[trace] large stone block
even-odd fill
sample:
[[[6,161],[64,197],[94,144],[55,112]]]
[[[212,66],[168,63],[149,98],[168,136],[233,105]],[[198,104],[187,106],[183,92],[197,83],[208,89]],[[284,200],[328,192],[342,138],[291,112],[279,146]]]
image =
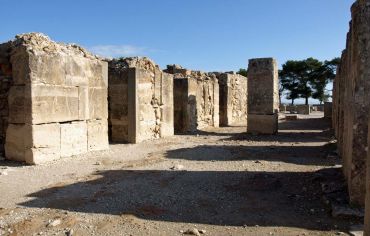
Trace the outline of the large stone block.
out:
[[[39,124],[57,122],[66,122],[80,119],[79,118],[79,89],[76,87],[59,86],[41,85],[31,85],[32,103],[32,108],[31,121],[26,123]],[[99,103],[97,106],[101,106]],[[99,102],[103,103],[102,101]]]
[[[332,118],[332,111],[333,109],[332,102],[325,102],[324,105],[324,117],[330,119]]]
[[[8,97],[9,115],[9,123],[18,124],[24,124],[31,114],[31,95],[30,86],[28,85],[24,85],[20,86],[14,86],[10,88]]]
[[[278,116],[277,114],[271,115],[260,115],[248,114],[248,133],[257,134],[276,134],[278,131]]]
[[[366,190],[365,209],[365,218],[364,235],[366,236],[370,236],[370,152],[368,152],[367,157],[367,165]],[[368,147],[370,147],[370,131],[369,129],[368,138]],[[370,126],[370,121],[369,123],[369,128]]]
[[[25,133],[28,134],[24,141],[25,155],[25,161],[30,164],[39,164],[49,162],[60,158],[61,142],[61,125],[58,123],[51,123],[53,124],[29,125],[25,125]]]
[[[108,133],[108,125],[107,120],[91,120],[87,122],[87,133],[88,151],[92,151],[105,150],[109,148]]]
[[[278,76],[278,68],[276,60],[272,58],[262,58],[258,59],[252,59],[249,61],[248,72],[248,114],[273,114],[277,112],[279,108]]]
[[[299,114],[310,115],[311,110],[311,106],[309,105],[297,105],[296,108],[297,113]]]
[[[163,137],[173,136],[174,134],[174,94],[173,92],[174,80],[172,75],[165,73],[162,74],[161,93],[161,104],[164,104],[160,107],[161,111],[161,118],[162,118],[160,130],[160,136]]]
[[[107,119],[108,117],[108,94],[107,88],[89,88],[89,96],[88,94],[89,100],[89,119]]]
[[[88,148],[87,147],[88,144],[87,139],[87,126],[86,121],[80,121],[76,122],[66,123],[61,124],[61,157],[68,157],[70,156],[82,154],[87,152]]]
[[[26,130],[25,125],[21,124],[9,124],[6,134],[5,153],[7,159],[17,161],[25,161],[25,145],[24,140],[30,135],[26,133]]]

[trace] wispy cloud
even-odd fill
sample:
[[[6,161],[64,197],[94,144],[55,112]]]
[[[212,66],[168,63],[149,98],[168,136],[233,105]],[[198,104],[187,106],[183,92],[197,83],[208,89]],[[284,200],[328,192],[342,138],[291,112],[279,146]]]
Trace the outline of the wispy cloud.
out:
[[[89,50],[96,54],[100,56],[114,58],[118,57],[133,56],[143,56],[144,53],[145,55],[146,49],[144,48],[131,45],[97,45],[89,48]]]

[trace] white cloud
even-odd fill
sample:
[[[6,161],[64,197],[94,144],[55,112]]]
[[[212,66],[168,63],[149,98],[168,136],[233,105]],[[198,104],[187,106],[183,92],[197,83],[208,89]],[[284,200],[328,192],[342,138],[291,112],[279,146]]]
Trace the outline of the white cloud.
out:
[[[90,47],[89,50],[96,54],[100,56],[113,58],[131,56],[142,56],[145,52],[145,48],[141,47],[137,47],[132,45],[95,45],[97,46]]]

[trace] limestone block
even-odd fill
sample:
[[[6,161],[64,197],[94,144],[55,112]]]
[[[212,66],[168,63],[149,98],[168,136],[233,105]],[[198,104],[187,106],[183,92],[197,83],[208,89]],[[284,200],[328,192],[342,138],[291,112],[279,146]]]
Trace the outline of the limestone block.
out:
[[[109,148],[108,135],[108,125],[107,120],[91,120],[87,122],[87,133],[88,151],[90,151],[105,150]]]
[[[248,133],[257,134],[276,134],[278,131],[278,116],[277,114],[271,115],[260,115],[248,114]]]
[[[88,146],[87,137],[87,126],[86,121],[79,121],[77,122],[65,123],[61,124],[61,157],[67,157],[84,153],[88,152],[87,151],[87,144]]]
[[[161,107],[161,116],[162,118],[160,130],[161,131],[160,136],[163,137],[173,136],[174,134],[174,96],[173,92],[174,80],[172,75],[165,73],[162,74],[161,93],[162,100],[161,104],[163,104]]]
[[[29,65],[30,63],[30,58],[25,46],[19,46],[18,48],[14,50],[12,55],[11,56],[10,61],[12,65],[12,69],[13,79],[15,85],[24,85],[31,82],[31,69]]]
[[[108,97],[107,92],[108,94],[107,88],[89,88],[89,95],[88,93],[89,99],[89,119],[107,119],[108,117]]]
[[[25,131],[31,137],[24,140],[25,156],[25,161],[30,164],[39,164],[44,163],[55,160],[60,158],[61,138],[61,125],[58,123],[50,123],[52,124],[30,125],[25,125]]]
[[[66,72],[65,71],[66,57],[60,54],[56,54],[40,53],[35,54],[30,53],[28,56],[29,58],[29,64],[31,74],[29,82],[34,84],[57,85],[65,85]]]
[[[31,123],[36,124],[56,122],[66,122],[80,119],[79,118],[79,89],[76,87],[41,85],[31,85],[32,101],[32,118]]]
[[[213,105],[212,103],[213,109],[212,113],[213,117],[213,127],[219,127],[219,119],[220,121],[219,112],[219,86],[218,81],[216,78],[213,82],[213,90],[212,88],[213,94],[212,93],[213,101]]]
[[[30,86],[28,85],[23,85],[21,86],[14,86],[10,88],[8,97],[9,113],[9,123],[18,124],[22,124],[26,122],[26,118],[29,118],[31,113],[31,95]]]
[[[309,115],[311,111],[311,106],[309,105],[297,105],[296,108],[298,114],[300,114]]]
[[[5,154],[6,158],[10,160],[19,161],[25,161],[25,146],[24,139],[29,138],[29,134],[28,134],[24,131],[26,131],[25,125],[21,124],[9,124],[6,133]]]
[[[114,142],[122,143],[129,142],[128,137],[128,124],[112,124],[110,128],[111,130],[111,141]]]
[[[84,87],[78,87],[79,101],[78,109],[79,113],[78,117],[80,121],[81,120],[88,120],[90,115],[89,108],[89,89],[90,88],[82,86]]]

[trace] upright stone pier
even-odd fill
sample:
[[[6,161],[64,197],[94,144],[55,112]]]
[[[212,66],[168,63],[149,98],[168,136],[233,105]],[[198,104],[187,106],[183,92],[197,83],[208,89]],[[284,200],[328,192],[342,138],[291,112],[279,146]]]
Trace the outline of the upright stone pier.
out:
[[[121,142],[138,143],[147,140],[170,136],[174,135],[173,107],[174,109],[173,98],[173,76],[169,74],[162,72],[154,62],[147,58],[132,57],[132,58],[115,59],[109,62],[109,121],[110,139],[114,142]]]
[[[220,122],[220,126],[230,126],[234,125],[241,126],[247,126],[248,106],[247,98],[248,96],[248,85],[247,78],[241,75],[230,72],[231,73],[222,73],[217,75],[219,82],[220,92],[219,90],[220,99],[219,97]]]
[[[5,155],[7,159],[26,162],[30,164],[38,164],[91,151],[108,149],[108,130],[107,119],[108,113],[107,88],[108,84],[107,77],[108,64],[76,45],[70,45],[60,44],[52,41],[45,35],[37,33],[17,35],[15,40],[0,45],[0,73],[2,113],[0,130],[1,144],[5,146]]]
[[[188,70],[178,65],[168,65],[165,71],[166,72],[174,75],[174,100],[175,104],[174,113],[175,132],[180,133],[193,132],[210,127],[219,127],[219,87],[218,80],[215,74]]]
[[[278,68],[276,60],[272,58],[262,58],[258,59],[253,59],[249,60],[248,73],[248,133],[261,134],[276,134],[278,131],[278,117],[279,103],[278,80]]]

